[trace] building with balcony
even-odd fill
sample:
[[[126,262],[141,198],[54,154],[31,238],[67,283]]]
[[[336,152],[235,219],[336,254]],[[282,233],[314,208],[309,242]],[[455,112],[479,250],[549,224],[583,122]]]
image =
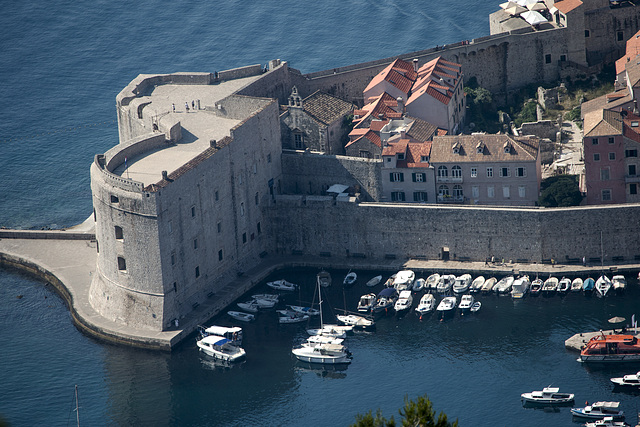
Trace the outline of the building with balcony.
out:
[[[472,135],[440,136],[434,137],[431,150],[430,163],[434,171],[436,202],[441,203],[502,205],[513,206],[534,206],[538,200],[541,171],[538,139],[531,137],[518,138],[502,134],[474,134]]]

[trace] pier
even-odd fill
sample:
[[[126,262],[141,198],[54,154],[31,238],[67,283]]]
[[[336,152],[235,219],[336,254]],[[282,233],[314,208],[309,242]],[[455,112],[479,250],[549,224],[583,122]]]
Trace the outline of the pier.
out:
[[[640,264],[620,264],[590,265],[522,263],[508,261],[492,262],[457,260],[452,261],[417,259],[404,260],[388,259],[382,260],[357,257],[339,257],[322,258],[303,255],[266,255],[261,262],[232,281],[212,290],[204,301],[179,320],[178,325],[169,330],[159,331],[138,328],[104,318],[93,309],[89,301],[89,291],[92,276],[95,272],[97,255],[95,238],[92,228],[92,220],[87,220],[84,224],[65,230],[34,231],[28,230],[0,230],[0,266],[21,270],[51,285],[65,301],[71,313],[74,324],[83,332],[98,339],[112,343],[150,349],[168,351],[197,331],[197,327],[222,312],[236,300],[259,284],[269,275],[279,270],[290,268],[322,268],[378,271],[391,274],[403,269],[413,269],[418,276],[433,272],[453,274],[467,273],[500,277],[512,274],[526,274],[543,278],[550,276],[598,276],[603,270],[609,274],[622,274],[635,277],[640,269]],[[601,332],[589,332],[576,335],[568,339],[565,344],[568,349],[578,351],[590,337]]]

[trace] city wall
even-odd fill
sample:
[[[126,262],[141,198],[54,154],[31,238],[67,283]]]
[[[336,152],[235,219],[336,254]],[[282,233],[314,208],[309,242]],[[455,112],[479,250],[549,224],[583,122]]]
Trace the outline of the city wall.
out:
[[[523,263],[578,263],[585,257],[588,262],[599,264],[602,250],[605,262],[627,262],[640,260],[640,206],[636,205],[547,209],[541,208],[505,208],[359,203],[342,203],[314,198],[288,196],[269,209],[277,253],[328,257],[328,265],[331,257],[348,257],[384,260],[395,259],[443,259],[448,255],[450,260],[467,261],[483,261],[491,257]]]

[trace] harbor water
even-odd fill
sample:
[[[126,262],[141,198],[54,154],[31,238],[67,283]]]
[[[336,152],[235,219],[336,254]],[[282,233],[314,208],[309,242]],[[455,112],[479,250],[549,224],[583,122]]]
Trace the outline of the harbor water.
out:
[[[274,311],[259,314],[257,322],[245,326],[246,362],[223,368],[198,352],[194,337],[169,354],[106,345],[85,336],[76,329],[62,300],[46,285],[14,271],[0,270],[0,416],[13,426],[68,425],[75,421],[74,385],[78,385],[80,425],[268,426],[349,425],[357,414],[380,408],[386,417],[396,416],[405,399],[427,394],[436,407],[464,426],[501,425],[574,425],[567,407],[553,410],[523,408],[518,395],[550,385],[576,394],[577,401],[618,400],[629,415],[637,412],[637,396],[613,391],[608,378],[637,371],[639,367],[589,367],[580,365],[562,343],[574,333],[606,328],[610,316],[630,317],[637,308],[638,284],[632,279],[626,296],[601,299],[570,295],[563,298],[530,298],[516,302],[504,297],[486,296],[479,314],[440,322],[433,318],[420,320],[414,315],[380,318],[376,331],[347,337],[354,361],[344,370],[324,370],[301,365],[291,355],[291,347],[305,336],[304,325],[278,325]],[[36,1],[13,3],[0,14],[2,64],[0,92],[0,227],[30,229],[69,227],[85,220],[92,211],[88,169],[95,153],[103,153],[118,142],[115,97],[137,74],[194,71],[210,72],[281,59],[305,73],[367,61],[488,35],[488,14],[498,9],[498,2],[373,1],[282,1],[162,2],[139,1],[51,2]],[[363,282],[379,272],[358,272],[361,280],[343,294],[340,282],[346,271],[334,271],[334,284],[327,298],[327,311],[354,308],[360,295],[368,291]],[[283,275],[303,288],[286,298],[289,303],[312,300],[315,271],[291,271]],[[211,322],[231,324],[224,316]]]

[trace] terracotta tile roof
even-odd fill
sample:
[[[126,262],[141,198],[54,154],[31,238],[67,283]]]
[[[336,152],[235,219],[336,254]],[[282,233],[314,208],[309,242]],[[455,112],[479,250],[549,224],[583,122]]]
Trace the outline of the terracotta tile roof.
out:
[[[367,128],[355,128],[349,133],[349,137],[351,141],[354,141],[367,133],[370,130]]]
[[[369,117],[378,119],[380,114],[385,118],[397,117],[397,113],[390,106],[397,106],[397,101],[392,96],[385,92],[384,92],[373,101],[363,107],[359,110],[354,111],[354,115],[360,116],[360,119],[354,119],[354,123],[358,124],[365,121]]]
[[[437,133],[436,137],[437,136],[443,136],[448,134],[448,131],[445,129],[438,128]]]
[[[412,93],[406,104],[408,105],[425,94],[433,97],[447,106],[453,95],[452,89],[457,85],[461,75],[461,65],[443,59],[439,57],[424,64],[418,71],[419,76],[412,88]]]
[[[383,148],[382,153],[383,156],[394,156],[399,153],[406,153],[407,146],[410,140],[406,139],[401,139],[393,142],[389,143]]]
[[[588,112],[584,117],[584,138],[591,137],[618,135],[622,134],[622,117],[620,112],[604,109]]]
[[[384,81],[388,82],[403,92],[408,93],[412,84],[416,77],[416,73],[413,69],[413,65],[398,58],[386,67],[371,80],[364,91],[366,93]]]
[[[467,163],[494,162],[535,161],[537,157],[539,142],[537,138],[518,138],[503,134],[484,134],[478,135],[438,136],[433,139],[430,158],[431,164],[440,163]],[[459,145],[459,153],[454,153],[453,148],[454,143]],[[509,144],[511,148],[509,152],[505,152],[505,144]],[[482,144],[483,150],[478,154],[477,147]]]
[[[587,101],[581,104],[581,115],[583,120],[588,113],[604,109],[615,109],[633,101],[633,100],[626,89],[609,94],[601,96],[592,100]],[[612,97],[609,95],[617,95]],[[620,97],[617,96],[619,93]]]
[[[380,130],[390,121],[387,119],[383,120],[372,120],[370,124],[370,129],[375,132],[380,132]]]
[[[409,143],[407,147],[406,162],[408,168],[417,167],[429,167],[429,162],[421,162],[422,156],[426,156],[429,157],[431,153],[432,144],[429,140],[429,142],[419,143]]]
[[[635,115],[629,112],[623,120],[624,125],[623,128],[623,135],[628,138],[636,142],[640,143],[640,126],[637,125],[640,124],[640,116]],[[635,126],[632,125],[635,123]]]
[[[636,59],[637,56],[640,55],[640,31],[627,40],[626,45],[626,50],[625,55],[616,61],[616,74],[619,74],[625,71],[626,64],[631,61]]]
[[[635,60],[626,64],[627,82],[633,87],[637,87],[640,80],[640,60]]]
[[[413,120],[408,129],[406,135],[415,140],[423,142],[432,140],[433,136],[435,136],[438,129],[440,129],[436,126],[421,119],[416,118],[408,116],[406,117]]]
[[[553,3],[555,7],[561,12],[565,14],[572,11],[573,10],[583,4],[584,3],[580,0],[563,0],[561,1]]]
[[[368,140],[377,146],[380,147],[382,146],[380,136],[376,133],[370,130],[360,137],[348,143],[345,147],[345,148],[350,146],[358,142],[363,138]]]
[[[303,100],[303,110],[324,124],[328,125],[338,120],[350,113],[355,108],[354,105],[341,99],[319,91],[318,90]]]

